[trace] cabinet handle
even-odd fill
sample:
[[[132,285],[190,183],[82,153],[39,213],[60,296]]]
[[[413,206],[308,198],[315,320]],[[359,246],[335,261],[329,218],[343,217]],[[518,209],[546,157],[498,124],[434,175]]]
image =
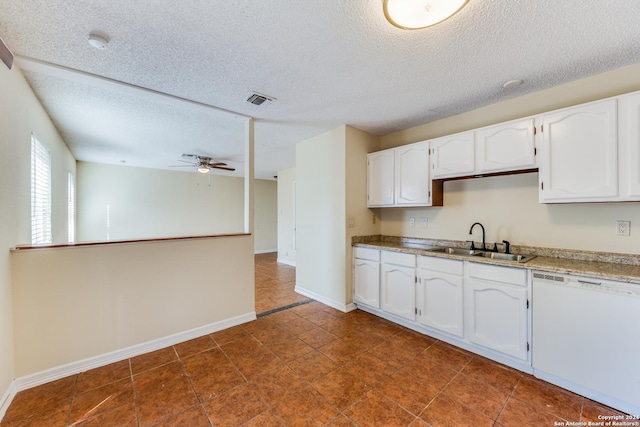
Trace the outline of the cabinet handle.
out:
[[[579,283],[584,284],[591,285],[595,285],[600,286],[601,284],[601,282],[595,282],[580,280],[578,280]]]

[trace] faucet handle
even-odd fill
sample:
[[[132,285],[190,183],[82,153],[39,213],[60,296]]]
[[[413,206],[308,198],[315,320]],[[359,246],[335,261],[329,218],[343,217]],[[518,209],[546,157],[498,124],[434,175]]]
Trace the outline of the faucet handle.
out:
[[[505,254],[510,254],[510,242],[506,240],[503,240],[502,242],[505,246]]]
[[[466,241],[470,243],[470,250],[474,250],[476,249],[474,243],[474,241],[472,240],[468,240],[470,241]]]

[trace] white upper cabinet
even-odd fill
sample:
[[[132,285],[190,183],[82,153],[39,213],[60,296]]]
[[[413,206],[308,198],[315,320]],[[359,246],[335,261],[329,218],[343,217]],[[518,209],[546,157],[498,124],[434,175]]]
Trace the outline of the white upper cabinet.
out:
[[[429,156],[429,146],[428,142],[423,142],[399,147],[396,150],[395,156],[396,162],[396,205],[409,206],[424,206],[430,204]]]
[[[474,131],[469,131],[435,139],[430,141],[431,150],[432,178],[436,179],[463,176],[473,174],[475,170],[474,141]]]
[[[619,157],[621,197],[627,200],[640,200],[640,92],[636,92],[619,98],[619,116],[620,128],[619,143],[620,155]]]
[[[524,170],[536,168],[534,128],[534,118],[527,118],[478,129],[475,134],[476,156],[476,166],[475,173],[492,173],[506,171]]]
[[[372,207],[393,206],[395,202],[395,149],[390,149],[368,154],[367,182],[368,190],[368,206]]]
[[[539,198],[541,203],[592,202],[617,200],[618,194],[618,181],[617,122],[617,99],[610,99],[565,109],[541,115],[539,120],[540,140],[539,178],[540,182]]]
[[[434,199],[437,205],[442,206],[442,185],[437,186],[436,194],[432,189],[432,182],[430,178],[429,143],[424,141],[368,154],[368,199],[367,207],[417,206],[432,206]]]

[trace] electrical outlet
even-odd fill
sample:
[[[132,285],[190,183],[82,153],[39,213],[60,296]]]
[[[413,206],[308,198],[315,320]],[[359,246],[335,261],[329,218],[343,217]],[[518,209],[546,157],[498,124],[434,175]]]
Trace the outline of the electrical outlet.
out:
[[[415,219],[414,217],[410,217],[409,220],[409,225],[410,227],[414,227],[415,225]]]
[[[353,218],[348,218],[348,228],[351,228],[355,227],[355,219]]]
[[[428,218],[426,217],[422,217],[421,223],[422,221],[422,226],[423,228],[427,228],[428,226]]]
[[[616,223],[616,235],[619,236],[630,236],[630,221],[617,220]]]

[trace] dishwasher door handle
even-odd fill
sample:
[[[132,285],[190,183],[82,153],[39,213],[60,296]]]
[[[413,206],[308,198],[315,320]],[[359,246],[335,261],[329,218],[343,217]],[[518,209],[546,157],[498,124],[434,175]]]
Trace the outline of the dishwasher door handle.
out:
[[[578,280],[578,283],[583,284],[591,285],[595,285],[600,286],[601,284],[601,282],[594,282],[582,280]]]

